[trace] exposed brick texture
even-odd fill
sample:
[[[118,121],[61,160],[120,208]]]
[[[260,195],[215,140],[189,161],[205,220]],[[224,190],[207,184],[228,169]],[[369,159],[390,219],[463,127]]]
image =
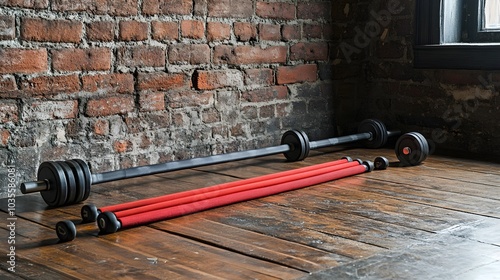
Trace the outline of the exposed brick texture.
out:
[[[332,136],[335,122],[327,120],[332,114],[333,95],[335,79],[361,72],[354,68],[344,74],[328,66],[339,56],[339,45],[332,41],[342,36],[333,33],[339,30],[347,30],[348,23],[341,29],[330,16],[338,14],[339,4],[321,0],[278,1],[250,0],[34,0],[2,0],[0,15],[0,156],[11,155],[15,164],[19,165],[20,180],[32,180],[40,161],[81,158],[91,163],[92,168],[99,171],[252,148],[278,144],[283,132],[292,128],[301,128],[316,138]],[[373,46],[372,51],[403,59],[408,43],[402,45],[392,39]],[[392,60],[390,65],[380,65],[378,77],[387,76],[399,68]],[[26,165],[22,157],[16,158],[22,149],[33,151],[32,164]],[[409,29],[400,27],[397,34],[408,34]],[[397,18],[402,23],[408,18]],[[0,187],[0,198],[5,194]],[[346,18],[355,21],[354,15]]]
[[[80,42],[82,35],[83,25],[81,22],[65,20],[49,20],[29,18],[23,18],[21,25],[21,39],[30,41],[51,42],[60,43],[58,42],[76,43]]]

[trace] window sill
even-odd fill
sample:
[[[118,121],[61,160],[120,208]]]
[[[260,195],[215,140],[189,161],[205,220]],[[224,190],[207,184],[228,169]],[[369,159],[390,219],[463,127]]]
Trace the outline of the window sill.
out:
[[[483,70],[500,70],[500,44],[493,43],[491,44],[453,44],[431,45],[420,45],[414,46],[414,67],[424,69],[460,69]]]

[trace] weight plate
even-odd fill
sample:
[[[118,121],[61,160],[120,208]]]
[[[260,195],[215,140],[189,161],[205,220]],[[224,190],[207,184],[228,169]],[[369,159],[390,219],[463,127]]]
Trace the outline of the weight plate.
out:
[[[67,182],[66,178],[65,173],[62,168],[57,164],[53,162],[43,162],[39,167],[37,175],[38,181],[47,181],[49,186],[48,190],[41,191],[41,195],[45,202],[50,206],[56,207],[64,205],[67,200]]]
[[[82,223],[89,223],[94,222],[96,221],[99,214],[98,208],[93,204],[87,204],[89,205],[84,205],[81,210]]]
[[[302,136],[303,140],[305,144],[304,148],[303,157],[299,159],[300,161],[306,159],[304,158],[308,157],[310,150],[310,143],[309,139],[307,135],[304,131],[300,130],[299,131],[299,132]]]
[[[70,167],[72,169],[74,176],[75,174],[76,186],[75,184],[76,195],[74,201],[71,203],[78,203],[84,200],[85,192],[85,186],[86,178],[82,168],[81,167],[76,161],[72,160],[65,161]]]
[[[389,160],[387,158],[380,156],[378,157],[376,157],[374,161],[375,170],[384,170],[388,168],[389,166]]]
[[[406,166],[414,166],[420,164],[424,160],[425,160],[429,152],[429,147],[426,139],[419,133],[406,133],[400,137],[396,143],[395,149],[396,155],[402,164]]]
[[[73,204],[76,197],[77,192],[76,191],[76,182],[74,174],[70,166],[64,162],[62,161],[57,161],[56,163],[62,168],[65,174],[67,182],[67,198],[65,204],[66,205]]]
[[[304,159],[308,155],[309,151],[309,140],[305,139],[301,132],[295,130],[291,130],[284,133],[281,140],[281,144],[287,144],[290,146],[290,150],[284,153],[284,155],[288,161],[299,161]]]
[[[60,241],[65,242],[71,241],[75,239],[76,237],[77,232],[75,224],[71,221],[67,220],[63,221],[61,221],[56,224],[56,233]]]
[[[90,189],[92,181],[91,174],[90,170],[87,164],[87,163],[80,159],[73,159],[73,161],[77,162],[80,166],[81,167],[85,177],[85,184],[81,186],[85,187],[84,188],[84,196],[82,200],[80,201],[84,201],[89,197],[90,193]]]
[[[387,143],[388,139],[388,135],[387,130],[385,126],[381,121],[374,119],[366,119],[359,124],[358,131],[360,133],[365,133],[367,132],[371,134],[371,138],[365,141],[364,144],[367,148],[381,148]]]

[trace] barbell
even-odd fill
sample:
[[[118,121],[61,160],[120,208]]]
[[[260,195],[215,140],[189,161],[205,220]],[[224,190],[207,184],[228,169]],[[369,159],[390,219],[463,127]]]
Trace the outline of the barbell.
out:
[[[389,137],[399,135],[400,131],[387,131],[385,126],[381,121],[374,119],[366,119],[359,124],[357,134],[349,135],[310,142],[305,132],[297,130],[290,130],[284,133],[279,146],[275,146],[203,157],[129,168],[125,169],[92,174],[88,164],[82,160],[78,159],[63,161],[46,161],[39,166],[37,174],[37,181],[27,182],[22,183],[20,188],[23,194],[40,192],[43,199],[49,206],[56,207],[78,203],[84,201],[89,197],[91,185],[130,178],[186,169],[239,160],[248,159],[283,153],[287,161],[299,161],[305,159],[308,155],[310,150],[315,149],[360,141],[364,141],[364,145],[368,148],[379,148],[385,145]]]

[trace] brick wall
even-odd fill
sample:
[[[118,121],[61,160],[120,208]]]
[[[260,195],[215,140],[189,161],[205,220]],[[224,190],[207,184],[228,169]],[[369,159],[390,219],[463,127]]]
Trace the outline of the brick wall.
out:
[[[390,126],[407,131],[421,131],[432,145],[432,152],[450,152],[460,155],[467,153],[500,156],[500,122],[498,121],[500,105],[500,71],[458,70],[434,69],[423,70],[413,68],[414,12],[415,0],[379,0],[373,1],[351,0],[340,0],[333,3],[333,44],[332,53],[336,117],[343,133],[352,130],[352,120],[359,120],[369,117],[378,117]]]
[[[328,62],[330,53],[332,1],[182,0],[170,1],[148,0],[119,0],[106,2],[91,0],[39,0],[23,1],[5,0],[0,7],[0,171],[8,164],[16,166],[20,181],[34,178],[37,167],[42,161],[81,158],[90,162],[94,172],[279,144],[281,133],[292,128],[304,129],[312,138],[331,136],[334,127],[331,67]]]

